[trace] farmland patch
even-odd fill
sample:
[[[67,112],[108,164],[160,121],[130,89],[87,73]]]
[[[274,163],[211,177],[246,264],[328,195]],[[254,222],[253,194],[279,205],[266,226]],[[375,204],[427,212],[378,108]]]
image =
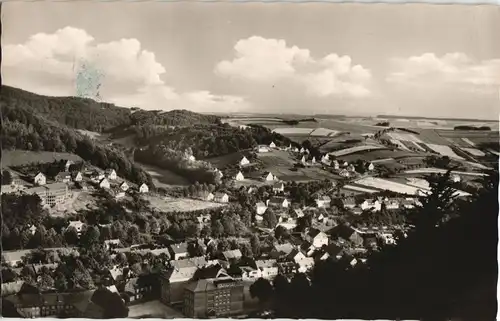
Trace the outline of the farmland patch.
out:
[[[273,132],[286,136],[291,135],[308,135],[315,130],[311,128],[293,127],[281,127],[273,129]]]
[[[394,132],[387,133],[392,139],[402,141],[417,142],[422,143],[422,140],[415,135],[413,134],[402,133]]]
[[[405,173],[412,174],[430,174],[434,173],[439,174],[445,174],[447,171],[445,169],[435,168],[422,168],[418,169],[410,170],[405,171]],[[456,171],[452,171],[453,174],[463,175],[474,176],[486,176],[488,175],[484,173],[470,172]]]
[[[390,141],[394,144],[396,145],[403,150],[408,151],[410,150],[400,141],[396,139],[391,139]]]
[[[216,208],[225,206],[225,204],[210,202],[199,200],[194,199],[184,198],[162,197],[153,195],[147,195],[143,197],[148,201],[149,201],[152,207],[158,210],[165,212],[174,212],[178,211],[181,212],[194,211],[203,209]]]
[[[338,131],[330,129],[324,128],[317,128],[310,132],[311,137],[312,136],[333,136],[339,133]]]
[[[374,193],[379,192],[379,190],[373,189],[368,188],[354,185],[350,184],[346,185],[345,184],[342,188],[344,189],[351,190],[359,192],[368,193]]]
[[[383,190],[387,190],[392,191],[398,193],[412,195],[418,195],[419,188],[400,183],[375,177],[366,177],[356,181],[356,183],[363,186],[367,186],[369,188],[375,188]]]
[[[451,158],[460,159],[458,160],[463,160],[463,158],[455,153],[450,147],[445,145],[431,144],[426,144],[430,149],[437,153],[438,153],[443,156],[447,156]]]
[[[364,151],[379,149],[386,149],[386,147],[379,146],[373,145],[360,145],[362,146],[357,146],[340,150],[329,153],[333,156],[338,157]]]
[[[77,155],[69,153],[55,152],[47,152],[45,151],[39,152],[20,150],[3,150],[1,164],[2,168],[7,167],[24,166],[33,163],[51,163],[55,161],[64,160],[70,160],[76,162],[84,161]]]
[[[473,156],[476,156],[481,157],[485,156],[485,153],[480,150],[473,148],[460,148],[469,154]]]

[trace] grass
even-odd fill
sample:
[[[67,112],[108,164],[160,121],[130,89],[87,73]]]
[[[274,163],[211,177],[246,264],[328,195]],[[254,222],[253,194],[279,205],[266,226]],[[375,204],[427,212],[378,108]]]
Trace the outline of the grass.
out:
[[[377,149],[386,149],[386,147],[379,146],[373,145],[362,145],[358,146],[347,148],[332,152],[330,154],[336,157],[342,157],[342,156],[360,152]]]
[[[160,197],[152,195],[145,195],[144,198],[149,201],[152,207],[164,212],[181,212],[194,211],[203,209],[214,208],[225,206],[224,204],[216,203],[193,199],[186,198]]]
[[[170,188],[176,186],[184,186],[189,185],[189,181],[185,178],[171,171],[164,169],[159,168],[151,165],[148,165],[136,162],[139,165],[145,169],[151,176],[156,187]]]
[[[32,163],[51,163],[55,161],[64,160],[69,160],[77,162],[83,161],[82,158],[77,155],[69,153],[55,152],[47,152],[45,151],[39,152],[20,150],[4,150],[2,154],[2,159],[1,164],[2,168],[7,167],[23,166]]]

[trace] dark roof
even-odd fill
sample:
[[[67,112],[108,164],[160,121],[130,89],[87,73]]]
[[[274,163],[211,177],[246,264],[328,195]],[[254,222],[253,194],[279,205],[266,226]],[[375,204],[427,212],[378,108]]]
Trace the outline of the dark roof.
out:
[[[342,252],[343,250],[342,248],[337,246],[338,245],[333,244],[329,244],[329,245],[325,247],[325,252],[329,254],[331,257],[336,256]]]
[[[357,232],[351,227],[344,224],[341,224],[334,227],[328,231],[328,235],[329,234],[333,237],[340,237],[347,240],[348,239],[354,234]]]
[[[314,238],[320,233],[322,232],[319,229],[315,228],[310,228],[308,232],[307,233],[308,236],[312,238]]]

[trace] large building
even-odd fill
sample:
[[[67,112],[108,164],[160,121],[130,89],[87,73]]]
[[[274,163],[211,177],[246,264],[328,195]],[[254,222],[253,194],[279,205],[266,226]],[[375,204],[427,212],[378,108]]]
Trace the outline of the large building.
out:
[[[39,196],[42,201],[42,204],[52,206],[63,202],[67,199],[68,195],[68,186],[64,183],[54,183],[52,184],[48,184],[28,189],[24,192],[27,194],[35,194]]]
[[[244,294],[244,286],[241,280],[236,280],[230,277],[207,279],[201,279],[193,282],[186,286],[184,298],[184,314],[188,317],[194,318],[221,317],[240,314],[243,312]]]

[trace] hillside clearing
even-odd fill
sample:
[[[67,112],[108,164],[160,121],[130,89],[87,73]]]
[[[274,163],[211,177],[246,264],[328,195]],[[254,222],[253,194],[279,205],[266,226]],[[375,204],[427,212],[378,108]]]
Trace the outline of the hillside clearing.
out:
[[[274,132],[285,136],[288,135],[308,135],[315,130],[311,128],[293,127],[281,127],[271,130]]]
[[[386,147],[379,146],[373,145],[360,145],[362,146],[357,146],[340,150],[328,153],[333,156],[338,157],[355,153],[365,151],[379,149],[385,149]]]
[[[403,184],[388,180],[375,177],[366,177],[359,180],[355,181],[357,184],[379,189],[392,191],[398,193],[412,195],[418,195],[420,188],[416,188],[416,187]]]
[[[408,170],[403,173],[412,174],[434,174],[432,173],[440,174],[444,174],[448,171],[447,170],[438,168],[419,168],[421,169]],[[451,171],[451,173],[460,175],[475,176],[487,176],[487,174],[483,173],[471,172],[455,171]]]
[[[151,206],[156,209],[163,212],[183,212],[194,211],[204,209],[216,208],[225,206],[225,204],[216,203],[193,199],[185,198],[176,198],[165,196],[166,197],[161,197],[153,195],[145,195],[144,199],[150,202]]]
[[[81,157],[77,155],[69,153],[57,152],[48,152],[44,151],[38,152],[22,150],[2,150],[2,159],[1,164],[2,168],[7,167],[24,166],[33,163],[50,163],[61,160],[70,160],[74,162],[79,162],[83,161]]]
[[[461,156],[457,155],[450,147],[445,145],[431,144],[426,144],[430,149],[443,156],[447,156],[451,158],[459,159],[460,160],[464,160]]]
[[[392,139],[402,141],[415,142],[422,143],[423,141],[415,135],[413,134],[399,133],[393,132],[388,133],[388,134]]]
[[[480,150],[473,148],[460,148],[463,150],[473,156],[476,156],[481,157],[485,156],[485,153]]]

